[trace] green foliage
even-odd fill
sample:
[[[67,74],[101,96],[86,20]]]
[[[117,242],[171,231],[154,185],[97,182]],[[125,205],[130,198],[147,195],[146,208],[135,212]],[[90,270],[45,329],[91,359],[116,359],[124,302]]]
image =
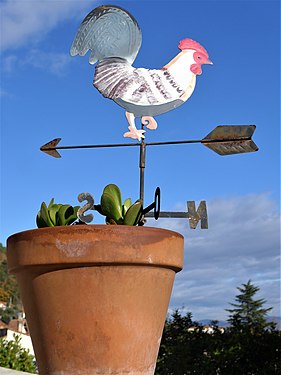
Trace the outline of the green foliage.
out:
[[[3,367],[19,371],[27,372],[36,374],[38,373],[36,368],[35,361],[34,357],[29,353],[29,351],[21,347],[20,340],[19,336],[14,335],[14,341],[9,341],[5,339],[1,338],[0,341],[0,366]]]
[[[226,309],[230,314],[228,321],[232,325],[233,330],[242,331],[246,331],[246,333],[257,334],[274,325],[275,324],[271,322],[267,322],[266,317],[268,312],[272,310],[272,308],[268,308],[266,309],[262,307],[266,302],[264,299],[253,299],[254,295],[260,290],[260,288],[252,284],[250,279],[246,284],[242,284],[242,287],[236,288],[241,292],[236,296],[235,301],[238,303],[231,303],[229,304],[235,308],[233,309]]]
[[[72,224],[77,218],[77,212],[80,207],[78,206],[73,207],[73,206],[66,204],[65,205],[61,204],[54,204],[54,197],[50,202],[48,207],[45,202],[42,202],[40,210],[37,215],[36,219],[36,223],[38,228],[57,226],[64,226]]]
[[[213,334],[205,333],[202,326],[192,321],[190,312],[183,317],[177,309],[166,322],[159,351],[155,375],[185,375],[189,374],[202,375],[274,375],[281,374],[281,332],[277,330],[274,323],[268,323],[265,319],[267,312],[271,310],[262,307],[266,300],[256,300],[252,297],[260,289],[249,282],[238,289],[242,293],[235,297],[238,304],[231,304],[236,309],[228,310],[231,314],[229,320],[231,325],[222,332],[219,328],[216,321],[212,321]]]
[[[129,225],[138,225],[142,215],[143,206],[142,205],[142,200],[137,200],[133,205],[130,198],[126,199],[122,206],[122,198],[120,190],[117,185],[112,184],[108,184],[104,189],[102,194],[101,199],[100,205],[96,205],[95,208],[98,212],[106,217],[106,224]]]
[[[6,303],[7,307],[4,309],[0,309],[0,318],[3,322],[8,323],[12,319],[16,318],[19,312],[22,310],[20,296],[18,287],[15,276],[9,274],[8,271],[6,255],[6,248],[0,244],[0,301]]]
[[[227,375],[249,375],[272,375],[281,373],[281,355],[280,351],[281,347],[281,335],[280,331],[274,330],[270,331],[266,330],[257,335],[251,334],[244,332],[233,332],[232,327],[229,327],[221,337],[220,340],[216,339],[216,359],[215,357],[216,368],[220,369],[220,374]]]
[[[179,310],[175,310],[170,318],[166,321],[160,347],[157,363],[155,375],[172,375],[195,374],[205,375],[216,374],[211,370],[213,366],[206,355],[206,351],[210,345],[211,336],[203,332],[203,327],[198,323],[192,320],[192,314],[188,313],[183,316],[179,313]]]
[[[204,332],[203,327],[197,323],[192,321],[190,312],[184,316],[181,316],[177,309],[166,322],[161,342],[155,375],[185,375],[189,374],[202,375],[273,375],[281,374],[281,332],[277,330],[264,330],[259,336],[235,332],[232,331],[231,327],[222,332],[215,323],[212,327],[214,331],[212,334]]]

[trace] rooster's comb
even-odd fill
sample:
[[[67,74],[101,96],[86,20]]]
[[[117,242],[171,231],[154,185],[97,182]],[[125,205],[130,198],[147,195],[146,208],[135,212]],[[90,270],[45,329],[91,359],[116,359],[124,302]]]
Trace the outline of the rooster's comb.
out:
[[[208,57],[208,54],[204,47],[203,47],[197,42],[191,39],[187,38],[182,40],[179,42],[178,48],[181,50],[189,49],[193,49],[197,51],[207,55]]]

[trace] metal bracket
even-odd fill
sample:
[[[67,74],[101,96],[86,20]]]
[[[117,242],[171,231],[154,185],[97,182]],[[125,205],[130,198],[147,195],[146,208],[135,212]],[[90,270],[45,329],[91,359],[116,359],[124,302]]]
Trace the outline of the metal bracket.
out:
[[[197,226],[200,220],[201,222],[201,229],[208,229],[208,221],[207,208],[206,201],[202,201],[200,202],[197,210],[196,211],[195,201],[187,201],[187,212],[172,212],[164,211],[160,212],[160,187],[156,187],[155,193],[154,202],[147,207],[143,211],[143,216],[146,218],[153,218],[157,220],[159,218],[184,218],[189,219],[189,223],[190,229],[196,229]],[[148,212],[152,210],[153,208],[155,212]]]

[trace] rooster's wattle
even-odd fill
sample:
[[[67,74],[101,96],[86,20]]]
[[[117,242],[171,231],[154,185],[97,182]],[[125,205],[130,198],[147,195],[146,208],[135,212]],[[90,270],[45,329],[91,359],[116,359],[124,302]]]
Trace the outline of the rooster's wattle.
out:
[[[88,50],[92,51],[89,60],[91,64],[96,64],[93,84],[104,97],[111,99],[126,110],[126,115],[129,125],[129,131],[123,136],[141,140],[144,136],[144,129],[137,130],[135,124],[135,118],[140,117],[143,125],[150,129],[157,129],[157,123],[153,117],[176,108],[185,102],[193,93],[196,82],[196,76],[202,74],[201,65],[206,64],[212,64],[205,49],[198,43],[191,39],[183,39],[177,47],[182,51],[161,69],[134,68],[132,64],[137,56],[141,43],[141,32],[136,20],[125,10],[117,6],[107,5],[97,7],[87,15],[81,24],[72,45],[70,52],[72,56],[78,54],[82,56],[86,54]]]

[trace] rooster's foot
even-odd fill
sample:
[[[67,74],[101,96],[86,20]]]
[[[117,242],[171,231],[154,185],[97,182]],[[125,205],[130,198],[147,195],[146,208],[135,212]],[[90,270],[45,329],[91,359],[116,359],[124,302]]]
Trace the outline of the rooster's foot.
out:
[[[146,126],[147,128],[151,130],[155,130],[157,127],[157,123],[155,119],[151,116],[143,116],[141,119],[142,124]]]
[[[127,128],[131,131],[124,133],[124,135],[122,136],[127,137],[134,139],[139,139],[137,140],[141,141],[141,138],[145,138],[144,134],[145,130],[139,130],[132,126],[130,126]]]

